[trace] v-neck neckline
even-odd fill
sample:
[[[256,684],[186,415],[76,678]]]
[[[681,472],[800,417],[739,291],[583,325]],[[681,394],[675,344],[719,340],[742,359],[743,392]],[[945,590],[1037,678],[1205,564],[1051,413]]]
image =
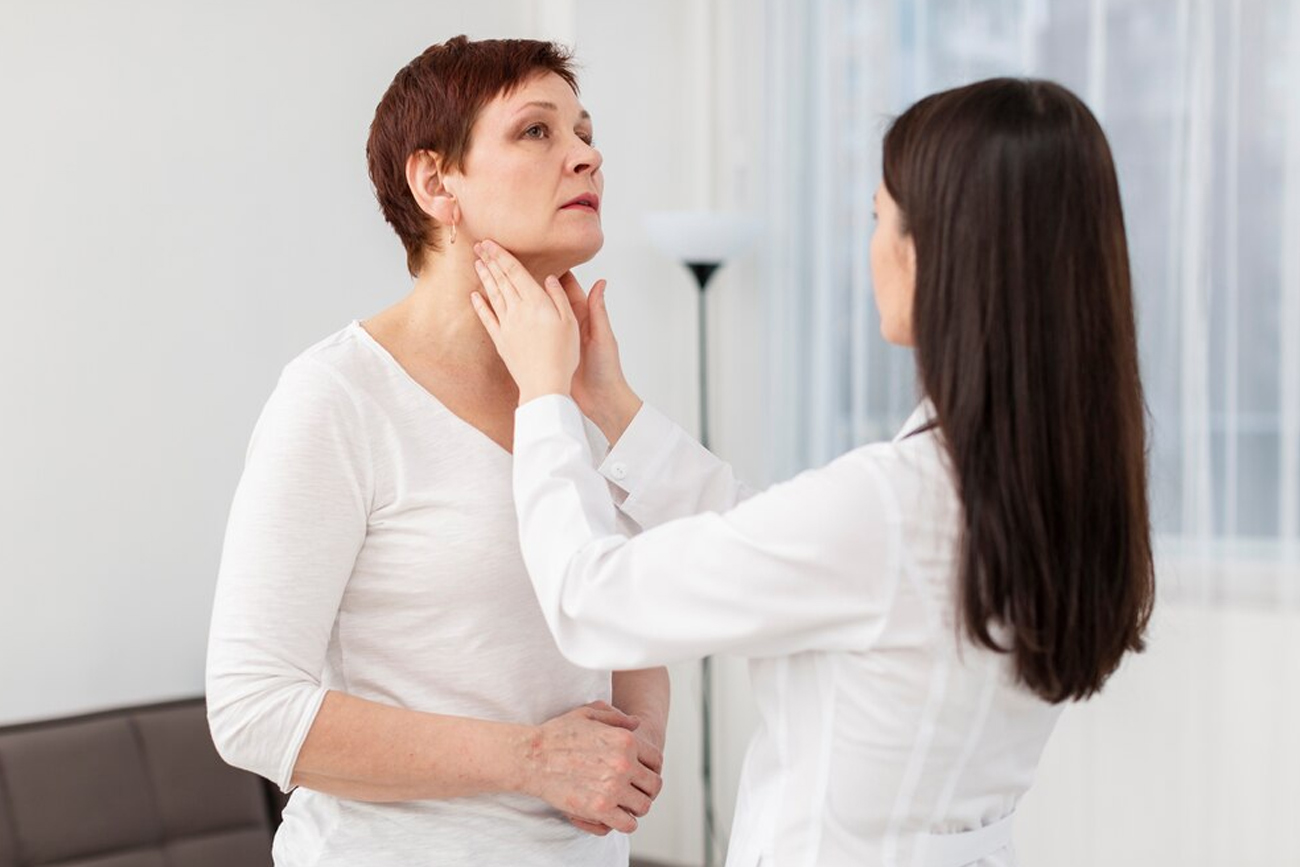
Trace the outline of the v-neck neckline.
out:
[[[411,387],[419,391],[436,409],[449,416],[479,439],[486,442],[493,451],[509,460],[513,460],[513,452],[507,449],[481,429],[453,411],[432,392],[417,381],[395,356],[372,335],[359,320],[353,320],[350,327],[357,337],[375,352],[388,364],[392,366]]]

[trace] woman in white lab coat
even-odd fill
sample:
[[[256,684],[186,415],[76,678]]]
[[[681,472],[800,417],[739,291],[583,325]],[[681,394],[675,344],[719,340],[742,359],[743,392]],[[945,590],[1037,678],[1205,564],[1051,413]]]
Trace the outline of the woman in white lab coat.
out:
[[[762,721],[745,763],[728,860],[729,865],[1011,865],[1011,819],[1064,702],[1096,694],[1127,652],[1141,650],[1154,596],[1146,492],[1144,417],[1125,235],[1117,181],[1106,140],[1094,117],[1072,93],[1047,81],[985,81],[928,97],[900,116],[886,135],[870,262],[884,338],[915,348],[923,400],[894,441],[861,447],[820,468],[748,498],[725,464],[636,397],[623,380],[600,286],[588,298],[549,279],[540,287],[498,244],[481,244],[476,310],[521,390],[515,432],[514,484],[524,556],[548,625],[567,658],[591,667],[638,668],[722,652],[749,656]],[[614,446],[596,470],[570,388],[577,365],[586,365],[578,400]],[[615,532],[616,508],[645,528],[631,539]]]

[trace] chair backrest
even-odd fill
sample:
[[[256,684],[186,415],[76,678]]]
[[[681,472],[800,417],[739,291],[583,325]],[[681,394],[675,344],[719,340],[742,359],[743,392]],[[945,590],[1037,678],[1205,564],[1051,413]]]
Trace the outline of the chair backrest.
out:
[[[271,841],[279,806],[265,780],[224,764],[211,742],[202,698],[0,728],[0,867],[95,864],[107,867],[213,867],[271,865]]]

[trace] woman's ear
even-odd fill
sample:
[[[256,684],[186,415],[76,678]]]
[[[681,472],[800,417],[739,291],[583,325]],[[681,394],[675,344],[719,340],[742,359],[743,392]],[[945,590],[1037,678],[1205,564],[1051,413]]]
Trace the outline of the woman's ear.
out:
[[[421,210],[443,225],[453,225],[458,222],[459,206],[452,191],[448,188],[440,157],[431,150],[417,150],[409,156],[406,165],[406,176],[409,188]]]

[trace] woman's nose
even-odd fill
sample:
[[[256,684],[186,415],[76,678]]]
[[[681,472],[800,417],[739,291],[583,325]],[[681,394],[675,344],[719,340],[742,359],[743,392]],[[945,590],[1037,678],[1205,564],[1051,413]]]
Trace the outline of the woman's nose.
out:
[[[572,158],[572,169],[575,174],[593,173],[601,167],[603,160],[601,152],[592,145],[579,140],[579,145]]]

